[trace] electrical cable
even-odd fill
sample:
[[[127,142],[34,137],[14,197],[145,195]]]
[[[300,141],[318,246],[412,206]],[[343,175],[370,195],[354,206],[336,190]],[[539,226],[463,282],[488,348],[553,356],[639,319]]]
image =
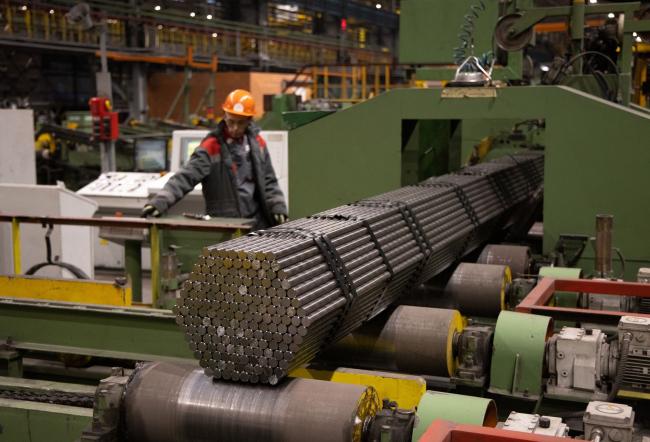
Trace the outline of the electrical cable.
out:
[[[486,10],[486,6],[484,0],[479,0],[479,2],[470,6],[469,12],[463,16],[463,21],[461,25],[460,33],[457,35],[460,41],[460,45],[453,49],[453,56],[454,62],[458,65],[462,64],[467,57],[467,50],[473,47],[474,43],[474,33],[476,25],[475,21],[479,18],[482,12]]]
[[[589,55],[594,56],[599,56],[606,60],[613,68],[615,73],[617,77],[616,89],[614,92],[614,100],[618,93],[618,85],[620,81],[620,71],[618,67],[614,61],[609,57],[601,52],[593,51],[584,51],[572,57],[566,62],[562,66],[555,74],[549,84],[558,84],[560,75],[565,73],[566,69],[572,65],[581,58]],[[597,78],[596,81],[600,81]]]
[[[50,224],[45,236],[46,248],[46,262],[42,262],[34,265],[25,272],[25,275],[29,276],[33,275],[43,268],[49,266],[56,266],[67,270],[71,273],[78,279],[89,279],[89,276],[80,268],[68,263],[62,262],[57,262],[52,260],[52,247],[50,238],[53,228],[54,227]]]
[[[607,84],[606,79],[603,73],[599,69],[591,72],[594,77],[600,88],[604,98],[610,101],[613,101],[612,96],[612,92]]]
[[[625,270],[626,262],[624,257],[620,249],[621,248],[613,248],[613,249],[617,254],[619,258],[621,265],[621,273],[619,276],[620,280],[621,278],[622,280],[625,273]]]

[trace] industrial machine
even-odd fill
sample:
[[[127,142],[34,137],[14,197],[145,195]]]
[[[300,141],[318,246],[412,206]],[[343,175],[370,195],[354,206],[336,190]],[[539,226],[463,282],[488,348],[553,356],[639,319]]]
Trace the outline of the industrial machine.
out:
[[[35,134],[35,141],[38,184],[55,184],[57,180],[65,182],[67,187],[75,191],[91,183],[102,175],[110,171],[100,172],[101,158],[114,160],[115,166],[112,171],[158,173],[168,169],[168,143],[172,132],[167,128],[149,127],[143,128],[139,126],[123,125],[119,127],[119,134],[115,140],[101,140],[99,126],[93,134],[93,117],[89,114],[81,112],[75,113],[70,112],[63,126],[49,123],[40,123]],[[100,156],[100,144],[114,144],[114,149],[110,149],[106,146],[101,149],[107,153]]]
[[[508,396],[538,399],[543,392],[546,397],[572,401],[613,400],[617,397],[646,397],[650,389],[650,361],[647,357],[646,334],[650,332],[650,318],[624,315],[619,322],[617,332],[608,335],[597,329],[565,327],[552,334],[552,324],[546,317],[525,315],[505,311],[500,314],[496,325],[474,321],[469,325],[457,310],[404,306],[399,306],[385,319],[374,321],[362,327],[326,350],[318,361],[326,366],[341,364],[349,366],[417,374],[427,378],[446,378],[456,386],[489,387],[492,392]],[[517,370],[527,370],[525,377]],[[512,372],[513,361],[518,369]],[[518,329],[519,335],[511,334]]]
[[[162,189],[169,179],[189,158],[195,149],[207,134],[207,130],[188,130],[182,129],[172,131],[170,161],[167,169],[167,141],[152,139],[138,141],[136,145],[136,164],[143,167],[137,170],[156,170],[156,172],[111,172],[103,173],[94,181],[76,192],[97,202],[99,216],[139,216],[141,210],[149,199]],[[101,229],[94,246],[95,266],[105,269],[120,269],[126,265],[124,248],[125,242],[135,239],[131,231],[123,232]],[[208,236],[196,233],[182,234],[169,232],[163,240],[166,248],[179,246],[175,252],[178,256],[184,273],[189,272],[196,256],[205,242],[214,241]],[[263,131],[262,135],[265,139],[274,164],[281,189],[288,195],[287,131]],[[200,182],[197,187],[170,209],[166,216],[181,217],[185,215],[201,217],[205,208]],[[142,268],[146,270],[150,269],[150,254],[144,246],[141,262]],[[144,242],[148,239],[140,236],[139,240]],[[154,164],[157,169],[146,168]]]
[[[447,417],[438,411],[425,421],[426,405],[409,408],[382,402],[368,377],[355,387],[299,378],[304,365],[336,370],[340,365],[421,375],[426,385],[487,392],[492,397],[538,402],[553,396],[567,402],[597,400],[614,402],[623,398],[646,398],[650,387],[646,342],[650,324],[645,317],[623,316],[616,331],[591,327],[567,327],[555,332],[550,317],[509,312],[530,289],[513,290],[516,281],[533,279],[540,261],[527,246],[493,244],[481,249],[483,243],[527,230],[533,221],[528,215],[543,182],[543,153],[528,151],[484,162],[409,186],[204,248],[173,310],[175,314],[83,309],[71,305],[72,316],[90,315],[82,328],[69,329],[70,320],[62,321],[65,305],[6,302],[7,320],[0,321],[0,333],[7,335],[6,348],[10,354],[66,351],[125,361],[173,359],[173,363],[154,362],[104,379],[95,394],[92,426],[87,418],[83,440],[120,440],[126,432],[142,440],[191,440],[216,433],[226,440],[259,439],[261,434],[285,440],[301,439],[309,428],[337,428],[336,436],[323,430],[316,432],[326,440],[378,440],[383,433],[396,441],[422,437],[433,420]],[[442,293],[461,310],[391,305],[422,282],[447,272],[449,281]],[[565,423],[522,404],[516,415],[504,416],[503,431],[527,428],[534,434],[566,435]],[[102,316],[102,340],[122,336],[129,316],[134,331],[149,329],[152,335],[140,334],[138,344],[118,341],[89,343],[79,332],[96,326]],[[629,412],[625,422],[602,420],[596,412],[585,414],[585,429],[592,433],[618,431],[629,435]],[[24,386],[4,393],[9,402],[29,398],[68,407],[70,394],[26,394]],[[17,332],[22,317],[34,317],[29,308],[38,310],[48,335]],[[325,411],[309,410],[315,396]],[[456,413],[472,400],[464,398],[452,410]],[[30,362],[26,369],[43,370],[43,363]],[[76,372],[64,366],[56,369],[69,375]],[[484,401],[481,425],[489,414]],[[612,244],[607,234],[597,244]],[[458,262],[473,256],[479,263]]]
[[[547,441],[571,438],[595,441],[642,441],[647,437],[650,387],[650,320],[645,313],[650,293],[644,268],[650,267],[648,205],[629,198],[630,190],[648,188],[646,139],[650,136],[650,118],[645,110],[628,106],[633,32],[645,32],[647,21],[634,17],[638,3],[586,4],[541,8],[529,2],[490,2],[476,8],[459,0],[445,10],[477,12],[465,30],[458,58],[454,67],[422,66],[415,68],[420,81],[454,81],[429,88],[396,89],[336,113],[288,113],[291,222],[227,241],[206,241],[172,311],[0,299],[0,334],[8,372],[73,379],[83,376],[103,379],[97,389],[83,390],[78,384],[50,386],[0,379],[0,424],[11,430],[21,427],[3,416],[40,411],[57,422],[77,422],[74,435],[85,440],[255,440],[378,441],[488,440]],[[558,67],[557,83],[533,86],[524,71],[524,51],[536,26],[548,17],[570,17],[571,56]],[[423,55],[455,54],[431,21],[449,18],[432,12],[441,2],[403,1],[402,60],[426,65]],[[618,13],[621,37],[618,65],[592,74],[582,70],[585,16]],[[94,357],[88,368],[57,362],[60,353]],[[408,305],[406,300],[415,291],[423,292],[421,305]],[[169,271],[169,288],[176,291],[176,273]],[[449,39],[456,45],[456,22]],[[491,56],[493,38],[500,48]]]

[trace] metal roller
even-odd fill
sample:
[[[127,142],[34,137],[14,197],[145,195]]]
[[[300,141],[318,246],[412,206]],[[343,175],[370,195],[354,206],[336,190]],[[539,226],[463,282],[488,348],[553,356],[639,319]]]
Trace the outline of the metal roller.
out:
[[[506,309],[506,295],[512,279],[509,267],[502,265],[479,264],[469,263],[460,263],[446,286],[446,291],[456,300],[459,310],[465,315],[492,317],[498,316],[501,311]]]
[[[202,441],[239,442],[243,441],[294,442],[338,442],[361,441],[363,427],[381,407],[376,391],[371,387],[297,378],[288,380],[275,387],[216,382],[204,374],[202,370],[191,366],[157,362],[146,365],[137,371],[126,390],[125,430],[130,440],[163,442]]]
[[[453,347],[455,335],[461,332],[464,326],[464,320],[458,311],[454,310],[407,306],[398,306],[387,319],[382,315],[354,332],[325,351],[320,360],[334,364],[425,375],[447,377],[453,375],[457,364],[454,356]]]
[[[493,244],[488,244],[482,251],[476,263],[484,264],[505,265],[511,268],[512,278],[519,278],[524,277],[530,273],[531,255],[530,249],[526,246]]]
[[[399,306],[391,316],[382,334],[386,340],[393,343],[396,364],[399,371],[420,374],[428,374],[438,376],[453,376],[457,364],[454,359],[453,350],[454,336],[463,329],[463,319],[458,311],[452,310],[404,306]]]

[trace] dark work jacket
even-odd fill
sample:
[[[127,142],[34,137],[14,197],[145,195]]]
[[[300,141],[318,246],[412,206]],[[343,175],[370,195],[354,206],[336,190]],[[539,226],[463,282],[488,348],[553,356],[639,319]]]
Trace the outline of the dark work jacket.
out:
[[[193,153],[188,162],[172,176],[164,187],[149,203],[163,213],[201,182],[207,214],[213,217],[242,217],[237,189],[236,166],[225,141],[227,128],[222,120],[214,131],[210,132]],[[259,128],[251,123],[246,132],[250,149],[250,155],[256,187],[255,195],[260,206],[256,228],[264,228],[275,224],[273,214],[288,214],[284,196],[278,184],[266,143],[259,134]]]

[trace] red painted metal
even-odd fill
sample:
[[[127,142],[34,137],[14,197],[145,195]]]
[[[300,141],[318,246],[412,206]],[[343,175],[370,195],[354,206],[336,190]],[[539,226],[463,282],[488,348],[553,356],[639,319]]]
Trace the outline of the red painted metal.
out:
[[[457,424],[442,420],[437,420],[432,423],[424,434],[419,440],[419,442],[566,442],[567,438],[552,437],[505,430],[501,429],[462,424]]]
[[[567,317],[574,315],[576,319],[590,317],[594,320],[605,320],[612,321],[626,315],[645,316],[650,317],[650,315],[630,312],[593,310],[578,308],[555,307],[547,305],[556,291],[591,293],[607,294],[617,296],[632,296],[650,298],[650,284],[602,280],[595,280],[581,279],[571,280],[547,278],[542,278],[537,285],[522,301],[516,308],[517,312],[540,314],[555,317]]]
[[[519,303],[515,309],[516,311],[524,313],[532,313],[533,307],[546,305],[553,295],[555,291],[555,284],[556,280],[551,278],[542,278],[526,297]]]
[[[650,297],[650,284],[630,282],[589,279],[585,279],[565,280],[557,279],[554,284],[557,291],[570,291],[592,293],[609,294],[625,296]]]

